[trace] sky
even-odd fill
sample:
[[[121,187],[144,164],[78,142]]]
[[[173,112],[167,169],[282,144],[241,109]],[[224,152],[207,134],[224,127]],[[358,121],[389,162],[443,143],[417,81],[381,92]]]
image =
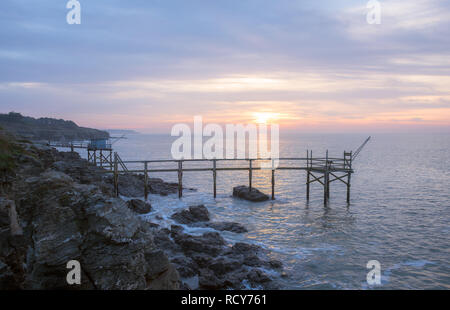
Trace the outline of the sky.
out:
[[[68,25],[66,0],[2,0],[0,4],[0,113],[15,111],[33,117],[53,117],[73,120],[80,125],[98,128],[135,129],[142,132],[167,133],[176,122],[192,124],[194,115],[202,115],[204,123],[278,123],[282,130],[313,132],[450,131],[450,0],[381,0],[381,24],[367,24],[367,0],[300,1],[296,0],[81,0],[81,24]]]

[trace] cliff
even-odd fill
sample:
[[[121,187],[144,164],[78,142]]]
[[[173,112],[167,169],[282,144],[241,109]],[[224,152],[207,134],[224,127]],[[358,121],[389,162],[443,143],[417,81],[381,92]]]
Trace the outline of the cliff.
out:
[[[14,133],[33,140],[71,141],[76,140],[84,140],[100,138],[109,138],[109,134],[108,132],[90,128],[80,127],[72,121],[68,121],[60,119],[46,118],[41,118],[37,119],[30,117],[23,116],[19,113],[11,112],[7,114],[0,114],[0,127]]]

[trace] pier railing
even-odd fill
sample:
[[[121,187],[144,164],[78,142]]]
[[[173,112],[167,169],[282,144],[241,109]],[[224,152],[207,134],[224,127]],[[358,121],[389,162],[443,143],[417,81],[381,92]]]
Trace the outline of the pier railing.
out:
[[[70,142],[55,142],[49,141],[48,144],[49,146],[54,147],[64,148],[79,149],[87,149],[89,146],[89,142],[78,141]]]

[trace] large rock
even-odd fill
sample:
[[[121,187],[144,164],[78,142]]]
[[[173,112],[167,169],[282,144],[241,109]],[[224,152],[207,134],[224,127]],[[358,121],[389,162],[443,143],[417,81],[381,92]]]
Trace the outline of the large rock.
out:
[[[209,221],[210,219],[209,213],[207,209],[204,205],[199,205],[195,206],[190,206],[188,210],[184,210],[175,213],[170,217],[179,223],[184,224],[190,224],[194,223],[199,222]]]
[[[171,231],[165,228],[161,228],[163,229],[156,229],[153,233],[154,241],[157,246],[158,247],[167,251],[171,253],[175,253],[182,252],[182,250],[180,246],[174,242],[170,236]]]
[[[119,194],[126,197],[144,197],[144,179],[139,177],[138,175],[128,174],[121,174],[118,178],[118,186]],[[109,175],[105,181],[112,187],[113,185],[113,175]]]
[[[250,244],[241,242],[238,242],[234,244],[231,249],[233,253],[247,255],[252,254],[256,254],[260,252],[262,248],[257,245]]]
[[[147,288],[153,290],[166,290],[179,289],[180,287],[179,275],[175,267],[171,264],[169,264],[168,269],[164,271],[155,278],[154,279],[150,279],[151,281],[147,283]]]
[[[231,259],[227,257],[220,257],[215,259],[209,264],[208,268],[218,275],[223,275],[232,271],[238,270],[242,266],[242,262],[238,260],[234,259]]]
[[[271,279],[262,271],[258,269],[253,269],[248,273],[247,277],[251,284],[256,285],[258,285],[266,283],[271,281]]]
[[[171,261],[175,266],[181,277],[187,278],[195,276],[198,274],[199,267],[198,265],[192,258],[184,256],[178,256],[174,258]]]
[[[253,267],[260,267],[266,263],[260,259],[259,255],[261,254],[262,250],[260,246],[239,242],[238,242],[230,248],[224,255],[231,258],[239,260],[245,265]]]
[[[91,164],[85,160],[81,158],[79,154],[75,152],[60,152],[55,155],[55,162],[52,163],[51,168],[64,173],[68,175],[75,181],[82,184],[101,184],[104,177],[104,174],[101,168]],[[112,188],[109,192],[112,193]]]
[[[225,244],[224,240],[220,234],[215,232],[207,232],[200,236],[194,236],[186,234],[176,234],[173,238],[175,242],[181,247],[184,252],[188,254],[195,253],[204,253],[213,256],[217,256],[222,250]]]
[[[145,253],[145,257],[146,261],[150,261],[154,263],[148,266],[148,274],[150,278],[155,277],[161,274],[169,268],[167,268],[169,261],[169,260],[167,256],[163,251],[158,249],[158,250],[153,251]]]
[[[264,201],[269,200],[269,196],[261,192],[257,189],[252,187],[251,191],[250,188],[242,185],[243,186],[238,186],[233,188],[233,196],[250,201],[255,202],[260,202]]]
[[[159,178],[149,178],[148,181],[150,193],[155,194],[157,194],[162,196],[166,196],[170,194],[177,193],[178,191],[178,183],[172,183],[166,182]]]
[[[178,222],[178,223],[191,225],[195,224],[197,226],[205,227],[209,227],[219,231],[228,231],[236,233],[243,233],[248,232],[246,228],[241,224],[234,222],[210,222],[210,217],[209,213],[207,209],[204,205],[199,205],[195,206],[191,206],[186,210],[182,210],[173,214],[171,218]]]
[[[146,214],[150,212],[151,212],[152,208],[150,204],[139,199],[132,199],[128,201],[127,200],[127,204],[130,209],[135,212],[139,214]]]
[[[215,289],[213,290],[220,289],[224,289],[226,286],[225,281],[216,276],[212,270],[208,269],[204,268],[206,269],[201,269],[199,273],[199,286],[203,289]]]

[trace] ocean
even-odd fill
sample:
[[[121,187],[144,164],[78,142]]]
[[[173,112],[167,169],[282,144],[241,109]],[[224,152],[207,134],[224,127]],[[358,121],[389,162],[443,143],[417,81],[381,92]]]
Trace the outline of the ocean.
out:
[[[185,172],[183,176],[183,186],[195,188],[196,192],[185,190],[181,200],[176,194],[165,197],[150,194],[149,199],[155,211],[144,216],[151,220],[157,216],[163,218],[163,225],[171,226],[170,215],[177,209],[199,204],[207,206],[214,220],[239,222],[246,226],[250,232],[244,234],[224,233],[225,239],[231,244],[238,241],[255,243],[271,251],[269,257],[282,261],[288,277],[282,277],[272,272],[282,289],[450,289],[450,134],[406,134],[375,134],[352,166],[356,172],[352,175],[351,204],[346,204],[346,186],[338,181],[331,183],[329,206],[323,207],[323,187],[318,183],[312,184],[310,202],[306,202],[306,171],[276,171],[276,200],[259,203],[252,203],[231,197],[233,186],[248,184],[248,171],[218,172],[217,181],[217,198],[213,199],[212,172]],[[344,151],[355,150],[366,137],[360,134],[320,134],[286,135],[281,134],[280,147],[280,157],[305,157],[307,149],[313,150],[313,155],[323,156],[328,148],[330,156],[341,157]],[[113,146],[123,160],[170,159],[171,145],[175,138],[163,135],[128,134],[126,139],[117,140]],[[271,191],[270,171],[255,171],[252,185],[269,195]],[[366,265],[371,260],[379,261],[381,268],[381,285],[368,285],[366,277],[369,270]],[[152,174],[151,177],[160,177],[167,181],[177,182],[177,173]],[[200,234],[211,229],[185,227],[191,234]]]

